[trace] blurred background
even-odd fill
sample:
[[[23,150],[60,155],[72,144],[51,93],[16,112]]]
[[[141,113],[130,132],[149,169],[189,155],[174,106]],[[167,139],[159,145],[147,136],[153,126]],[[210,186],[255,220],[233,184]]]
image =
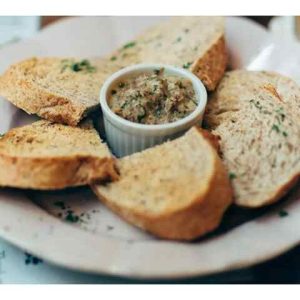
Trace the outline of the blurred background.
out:
[[[52,23],[56,22],[64,18],[68,18],[65,16],[15,16],[5,16],[0,18],[0,47],[5,44],[12,43],[21,39],[30,37],[36,32]],[[262,25],[266,27],[271,27],[271,25],[277,26],[281,26],[285,32],[288,30],[292,31],[295,36],[297,36],[297,32],[300,32],[300,17],[285,17],[263,16],[246,16],[246,18],[249,18]]]

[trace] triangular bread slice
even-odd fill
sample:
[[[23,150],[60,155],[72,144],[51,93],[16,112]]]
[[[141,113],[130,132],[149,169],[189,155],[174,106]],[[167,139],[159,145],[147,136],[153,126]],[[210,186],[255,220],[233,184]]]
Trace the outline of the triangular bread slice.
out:
[[[105,79],[114,72],[126,66],[138,63],[161,63],[174,65],[186,68],[195,73],[204,83],[209,90],[213,90],[225,71],[227,60],[224,37],[224,19],[220,17],[179,17],[173,18],[154,27],[143,34],[135,40],[125,44],[120,49],[103,59],[93,59],[85,60],[77,58],[32,58],[11,66],[0,79],[0,94],[15,105],[30,114],[36,114],[45,119],[56,122],[68,124],[73,126],[77,124],[92,111],[99,107],[99,91]]]
[[[232,203],[232,190],[228,175],[213,145],[210,134],[194,126],[184,135],[177,139],[118,160],[118,165],[120,172],[120,180],[104,185],[93,185],[92,188],[101,201],[128,222],[145,230],[161,238],[183,240],[190,240],[210,232],[218,226],[225,210]]]
[[[115,160],[110,153],[106,145],[101,140],[97,132],[93,127],[91,122],[86,122],[79,127],[72,127],[60,124],[56,124],[42,120],[26,126],[12,129],[0,138],[0,186],[9,187],[49,190],[84,185],[97,181],[106,180],[117,179],[118,175],[115,168]]]
[[[234,189],[236,204],[247,207],[260,207],[277,201],[298,181],[300,169],[300,88],[293,80],[272,72],[259,72],[239,70],[226,73],[224,77],[216,91],[209,100],[205,116],[205,123],[212,132],[220,137],[220,146],[224,161],[230,173]]]

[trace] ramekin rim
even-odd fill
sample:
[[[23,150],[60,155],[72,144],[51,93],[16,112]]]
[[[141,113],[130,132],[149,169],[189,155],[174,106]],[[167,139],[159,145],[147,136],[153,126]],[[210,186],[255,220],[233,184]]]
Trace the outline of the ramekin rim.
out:
[[[191,72],[182,68],[169,65],[166,64],[144,63],[142,64],[137,64],[126,67],[114,73],[106,79],[100,91],[100,105],[104,115],[104,117],[109,116],[110,119],[122,126],[139,131],[150,131],[152,132],[164,130],[173,130],[178,127],[179,128],[191,122],[199,117],[204,111],[206,106],[207,100],[207,92],[205,87],[202,81],[195,75]],[[180,76],[189,79],[193,83],[193,87],[198,98],[197,105],[196,109],[191,113],[185,117],[177,121],[163,124],[143,124],[132,122],[121,117],[114,113],[110,108],[107,101],[107,91],[115,81],[116,81],[121,77],[140,71],[147,70],[153,70],[162,68]]]

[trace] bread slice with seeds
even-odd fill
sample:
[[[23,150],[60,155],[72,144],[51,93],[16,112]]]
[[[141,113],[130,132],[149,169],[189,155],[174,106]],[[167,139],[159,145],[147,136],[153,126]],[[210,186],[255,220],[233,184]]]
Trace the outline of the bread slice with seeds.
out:
[[[95,181],[117,179],[118,175],[115,168],[115,161],[105,144],[101,142],[99,135],[93,127],[91,122],[86,122],[78,127],[72,127],[60,124],[56,124],[42,120],[26,126],[12,129],[0,138],[0,186],[7,187],[25,188],[34,189],[61,189],[76,186],[85,185]]]
[[[0,94],[15,105],[30,114],[36,114],[45,119],[74,126],[91,112],[99,107],[99,91],[105,79],[114,72],[126,66],[138,63],[161,63],[174,65],[187,68],[196,74],[204,83],[209,90],[213,90],[225,71],[227,60],[224,37],[224,20],[220,17],[178,17],[162,23],[147,31],[135,40],[128,43],[115,52],[105,58],[93,59],[88,60],[75,58],[31,58],[11,66],[0,79]]]
[[[120,179],[116,182],[103,185],[93,185],[92,188],[101,201],[128,222],[161,238],[181,240],[190,240],[210,232],[218,226],[225,210],[232,203],[232,190],[227,173],[213,145],[215,141],[209,133],[194,126],[183,136],[177,139],[121,159],[117,164],[120,171]]]
[[[220,146],[224,161],[229,171],[233,184],[236,204],[247,207],[260,207],[277,201],[298,181],[300,169],[300,124],[299,120],[300,108],[300,88],[293,80],[272,72],[255,72],[238,70],[227,73],[222,80],[216,91],[209,100],[204,119],[205,125],[216,135],[220,136]]]

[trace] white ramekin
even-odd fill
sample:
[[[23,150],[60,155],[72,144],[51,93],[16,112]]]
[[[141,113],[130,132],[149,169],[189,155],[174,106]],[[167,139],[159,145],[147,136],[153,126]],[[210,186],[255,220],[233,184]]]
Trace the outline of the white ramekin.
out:
[[[100,92],[100,104],[103,112],[104,120],[104,125],[108,144],[115,155],[119,157],[125,156],[134,153],[161,143],[167,140],[176,138],[182,134],[195,124],[201,125],[204,112],[207,100],[207,93],[205,88],[200,79],[190,72],[184,69],[162,64],[139,64],[124,68],[110,76],[103,85]],[[195,110],[189,115],[175,122],[165,124],[151,125],[135,123],[122,118],[114,113],[109,107],[107,101],[113,87],[125,78],[131,75],[154,70],[164,68],[166,75],[174,75],[189,79],[192,83],[195,91],[198,104]]]

